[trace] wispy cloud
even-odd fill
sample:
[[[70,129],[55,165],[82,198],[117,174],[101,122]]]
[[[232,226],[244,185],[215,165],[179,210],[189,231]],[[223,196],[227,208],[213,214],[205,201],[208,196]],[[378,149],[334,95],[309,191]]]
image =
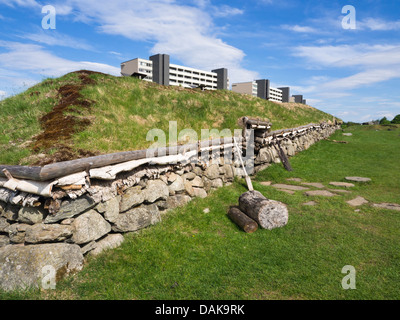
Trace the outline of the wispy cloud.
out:
[[[289,30],[298,33],[320,33],[321,31],[322,30],[312,27],[308,26],[292,25],[288,25],[284,24],[286,25],[281,25],[281,28],[285,30]]]
[[[226,17],[230,16],[239,15],[243,14],[245,12],[243,10],[226,5],[222,5],[224,6],[217,7],[213,10],[212,8],[211,10],[211,14],[216,17]]]
[[[11,7],[19,6],[28,7],[41,7],[41,6],[37,1],[33,0],[0,0],[0,4],[4,4]]]
[[[305,58],[309,63],[316,64],[323,66],[328,66],[343,67],[364,65],[365,66],[391,65],[400,63],[400,44],[381,45],[359,44],[353,45],[339,45],[335,46],[331,45],[327,46],[298,46],[293,49],[293,55],[299,57]]]
[[[309,64],[321,66],[327,68],[347,68],[362,69],[352,75],[320,84],[319,88],[323,87],[333,89],[337,89],[348,90],[374,84],[396,78],[400,78],[400,45],[378,45],[358,44],[356,45],[324,46],[300,46],[295,49],[293,55],[300,57],[305,58]]]
[[[383,19],[379,18],[367,18],[357,22],[357,28],[361,30],[365,30],[367,29],[373,31],[393,31],[400,30],[400,20],[394,21],[387,21]]]
[[[98,71],[115,75],[119,75],[120,69],[116,67],[100,63],[88,61],[74,61],[62,58],[55,55],[51,52],[39,45],[5,41],[0,41],[0,46],[7,50],[6,52],[0,54],[0,69],[4,77],[18,79],[26,79],[26,81],[33,81],[32,77],[37,76],[53,77],[62,75],[69,72],[81,69],[86,69]]]
[[[88,44],[86,40],[74,38],[65,34],[60,33],[56,30],[44,30],[38,27],[35,33],[27,33],[17,36],[22,39],[25,39],[50,46],[60,46],[72,48],[79,50],[95,51],[95,49],[92,45]]]

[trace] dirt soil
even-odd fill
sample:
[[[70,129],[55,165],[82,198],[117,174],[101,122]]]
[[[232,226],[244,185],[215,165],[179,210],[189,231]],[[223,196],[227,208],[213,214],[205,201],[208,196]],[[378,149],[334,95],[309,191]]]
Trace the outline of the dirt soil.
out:
[[[39,121],[43,131],[39,135],[35,137],[31,145],[32,150],[36,153],[46,154],[46,157],[37,161],[34,165],[42,166],[51,163],[70,160],[82,157],[87,157],[96,155],[96,153],[85,150],[75,150],[71,147],[72,143],[72,138],[75,133],[83,131],[92,122],[87,118],[80,116],[85,111],[89,111],[95,102],[87,99],[84,99],[80,92],[85,86],[97,84],[94,80],[88,76],[96,72],[85,70],[73,72],[79,74],[80,84],[68,84],[61,86],[58,90],[58,94],[60,98],[59,103],[48,113],[42,116]],[[75,114],[66,114],[71,112]]]

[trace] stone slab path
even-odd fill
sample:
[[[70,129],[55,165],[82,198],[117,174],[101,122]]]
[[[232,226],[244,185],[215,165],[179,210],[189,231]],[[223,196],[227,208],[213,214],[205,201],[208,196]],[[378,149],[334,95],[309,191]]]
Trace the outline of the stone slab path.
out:
[[[302,182],[302,178],[287,178],[286,181],[291,181],[301,183],[302,186],[293,184],[279,184],[281,183],[274,184],[270,181],[260,182],[261,185],[273,187],[289,194],[293,194],[297,191],[302,191],[307,197],[331,197],[336,196],[339,194],[348,194],[352,192],[347,189],[355,187],[354,183],[335,181],[329,183],[330,186],[342,187],[346,189],[338,189],[326,188],[321,182]],[[365,204],[369,204],[373,207],[392,210],[400,211],[400,204],[390,203],[372,203],[360,196],[358,196],[353,199],[345,202],[354,208]],[[359,183],[363,183],[372,181],[370,178],[353,176],[355,177],[345,177],[345,180]],[[316,201],[310,201],[302,204],[305,206],[314,206],[318,204]],[[310,190],[308,187],[320,189],[318,190]],[[355,210],[359,212],[359,209]]]
[[[300,191],[309,190],[309,188],[304,187],[295,185],[281,184],[275,184],[271,186],[278,189],[282,189],[296,191]]]
[[[372,204],[373,208],[374,207],[385,209],[394,210],[400,211],[400,206],[399,204],[385,203],[382,203],[378,204]]]
[[[306,191],[304,194],[307,196],[318,196],[331,197],[337,195],[326,190],[313,190],[311,191]]]
[[[328,184],[338,187],[345,187],[347,188],[356,186],[352,183],[342,182],[331,182]]]
[[[360,177],[345,177],[345,179],[349,181],[360,182],[370,182],[371,180],[370,178]]]
[[[359,196],[354,199],[347,201],[348,204],[352,206],[360,206],[369,202],[364,198],[360,196]]]

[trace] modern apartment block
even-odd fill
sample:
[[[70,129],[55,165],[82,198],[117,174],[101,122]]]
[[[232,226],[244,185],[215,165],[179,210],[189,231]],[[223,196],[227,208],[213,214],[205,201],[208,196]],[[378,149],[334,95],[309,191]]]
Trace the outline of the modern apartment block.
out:
[[[276,102],[282,102],[282,90],[278,89],[279,88],[274,88],[270,87],[269,91],[269,95],[268,100]]]
[[[294,98],[294,102],[297,103],[298,103],[302,104],[303,102],[303,95],[293,95],[292,97]]]
[[[124,76],[133,76],[148,81],[153,81],[153,70],[152,61],[147,60],[138,58],[129,61],[123,62],[121,65],[121,75]]]
[[[279,88],[274,88],[270,86],[270,80],[266,79],[262,79],[260,80],[256,80],[256,82],[258,86],[258,97],[271,101],[278,102],[282,102],[282,90],[278,89]]]
[[[169,55],[165,54],[157,54],[149,58],[149,60],[138,58],[121,63],[121,75],[126,76],[135,76],[147,81],[151,81],[163,85],[167,85],[180,86],[190,88],[200,87],[212,90],[219,90],[228,89],[229,85],[228,72],[227,68],[223,68],[212,70],[211,72],[187,67],[173,64],[171,64]]]
[[[266,79],[258,80],[250,82],[236,83],[232,84],[232,91],[240,93],[252,95],[264,99],[276,102],[282,102],[282,90],[270,86],[270,80]]]
[[[121,75],[137,77],[146,81],[154,82],[163,85],[167,85],[180,86],[188,88],[194,88],[198,87],[210,90],[227,90],[229,86],[228,71],[225,67],[209,71],[202,70],[183,66],[170,63],[170,56],[166,54],[155,54],[148,59],[137,58],[121,63]],[[247,94],[271,101],[278,102],[293,102],[307,104],[302,95],[290,95],[290,87],[272,88],[269,79],[262,79],[253,81],[237,83],[232,84],[232,91],[240,93]]]
[[[279,87],[281,88],[277,88],[280,89],[282,92],[282,102],[290,102],[290,87]]]
[[[250,82],[248,82],[236,83],[232,84],[232,91],[239,93],[252,95],[253,96],[257,96],[258,94],[258,86],[255,80]]]

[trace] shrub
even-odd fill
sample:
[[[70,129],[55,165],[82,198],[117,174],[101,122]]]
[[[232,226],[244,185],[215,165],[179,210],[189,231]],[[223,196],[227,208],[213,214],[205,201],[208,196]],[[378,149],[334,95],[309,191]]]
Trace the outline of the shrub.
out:
[[[400,114],[398,114],[398,116],[397,114],[391,122],[393,124],[400,124]]]
[[[382,125],[392,124],[391,123],[386,117],[384,117],[380,120],[379,124]]]

